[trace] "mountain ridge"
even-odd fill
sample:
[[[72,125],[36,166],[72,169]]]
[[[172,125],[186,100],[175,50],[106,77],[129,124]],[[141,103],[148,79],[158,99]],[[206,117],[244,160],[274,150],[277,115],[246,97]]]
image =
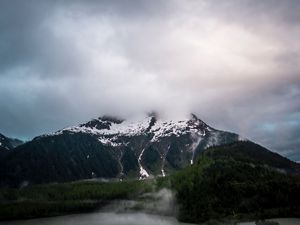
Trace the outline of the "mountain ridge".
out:
[[[153,114],[137,119],[125,120],[113,117],[103,116],[75,126],[65,128],[51,134],[42,135],[16,148],[7,155],[0,166],[0,185],[14,185],[18,186],[27,183],[31,184],[74,181],[84,179],[98,179],[102,178],[109,179],[143,179],[158,176],[165,176],[193,164],[198,155],[209,147],[230,144],[242,140],[238,134],[218,130],[209,126],[192,113],[189,118],[184,118],[180,120],[173,120],[161,118]]]
[[[3,150],[10,150],[24,143],[24,142],[18,139],[14,138],[10,138],[0,133],[0,151]]]
[[[113,117],[103,116],[75,126],[65,128],[56,132],[39,136],[28,142],[18,147],[3,160],[4,164],[0,168],[4,182],[11,180],[19,184],[23,182],[33,183],[58,182],[97,178],[115,178],[119,179],[136,178],[142,179],[155,176],[164,176],[192,164],[197,155],[204,149],[210,146],[230,143],[240,139],[239,135],[233,133],[217,130],[209,126],[194,115],[177,121],[161,118],[153,114],[137,119],[125,120]]]

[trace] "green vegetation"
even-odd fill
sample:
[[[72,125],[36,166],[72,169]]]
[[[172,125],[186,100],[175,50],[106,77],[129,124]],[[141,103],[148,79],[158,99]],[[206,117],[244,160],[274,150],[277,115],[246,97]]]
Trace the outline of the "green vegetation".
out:
[[[228,145],[209,148],[201,154],[195,164],[164,178],[160,177],[152,180],[115,182],[104,183],[96,182],[84,182],[57,184],[30,186],[19,189],[0,189],[0,220],[31,218],[89,211],[95,210],[115,199],[132,199],[143,198],[143,194],[158,191],[163,188],[173,189],[176,195],[179,206],[179,217],[180,221],[196,223],[211,220],[239,220],[248,219],[253,220],[280,217],[300,217],[300,177],[296,174],[300,166],[251,142],[239,142]]]
[[[281,173],[274,169],[267,163],[267,159],[260,155],[255,162],[249,154],[250,150],[246,147],[253,147],[246,142],[244,143],[237,143],[221,147],[217,147],[206,150],[199,158],[196,164],[181,171],[173,175],[169,179],[170,187],[176,190],[177,194],[177,200],[180,205],[179,216],[179,220],[187,222],[201,222],[213,219],[259,219],[277,217],[300,216],[300,178]],[[225,151],[230,149],[231,153]],[[169,183],[165,181],[159,183]]]
[[[119,173],[119,164],[112,154],[113,150],[109,147],[105,147],[96,139],[90,135],[81,133],[69,134],[71,133],[64,133],[57,136],[51,136],[39,137],[16,148],[0,160],[0,186],[8,186],[19,187],[24,181],[28,181],[31,185],[38,184],[44,184],[54,182],[70,182],[85,179],[91,179],[97,177],[109,178],[116,177]]]
[[[24,219],[37,217],[58,215],[70,213],[76,213],[90,211],[97,209],[111,201],[117,199],[131,199],[140,194],[151,191],[153,186],[153,181],[147,180],[149,181],[137,181],[115,182],[106,183],[94,182],[83,182],[32,186],[19,189],[0,189],[0,220],[17,219]]]

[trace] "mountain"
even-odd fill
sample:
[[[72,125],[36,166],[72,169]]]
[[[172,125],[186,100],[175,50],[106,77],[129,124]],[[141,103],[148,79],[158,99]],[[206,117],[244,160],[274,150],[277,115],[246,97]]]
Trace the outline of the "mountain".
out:
[[[165,213],[170,216],[175,211],[178,218],[181,222],[197,224],[225,224],[243,221],[254,221],[271,218],[284,217],[296,218],[300,216],[300,176],[295,176],[295,174],[285,173],[285,169],[296,172],[300,165],[249,141],[240,141],[229,144],[209,147],[200,153],[192,165],[173,173],[169,176],[143,181],[131,180],[123,182],[87,182],[87,181],[45,185],[29,186],[22,188],[0,188],[0,220],[25,219],[74,213],[91,212],[113,202],[119,212],[131,210],[165,215]],[[131,203],[120,206],[117,205],[125,199]],[[43,165],[41,164],[35,168],[44,171]],[[171,192],[175,194],[175,199],[170,197]],[[85,142],[85,137],[79,140]],[[85,166],[90,165],[86,162]],[[162,203],[162,207],[158,207]]]
[[[235,147],[234,143],[242,139],[236,134],[214,129],[192,114],[189,118],[178,120],[169,120],[163,119],[153,114],[142,118],[131,120],[124,120],[107,116],[94,119],[86,123],[60,130],[54,133],[36,137],[31,141],[17,147],[7,153],[2,159],[0,165],[0,185],[14,185],[72,181],[86,179],[120,179],[137,178],[141,179],[156,176],[164,176],[193,164],[198,155],[208,148],[222,145],[224,150],[218,153],[216,157],[231,157],[231,155],[240,155],[240,151],[244,149],[240,158],[247,162],[260,162],[287,173],[298,173],[299,165],[252,142],[247,142],[246,149],[239,145]]]
[[[233,158],[241,162],[253,165],[259,165],[270,168],[278,172],[286,174],[295,175],[300,175],[300,164],[290,160],[259,145],[250,141],[242,141],[224,145],[220,146],[210,147],[203,152],[204,155],[209,157],[214,160],[225,160]]]
[[[11,150],[20,145],[24,143],[23,141],[16,139],[13,138],[9,138],[0,133],[0,164],[2,164],[2,160],[8,155]]]
[[[3,159],[8,155],[11,150],[20,145],[23,144],[23,141],[17,139],[9,138],[0,133],[0,164],[2,164],[2,159]]]
[[[9,184],[36,183],[61,182],[95,178],[143,178],[155,176],[164,176],[192,164],[199,153],[210,146],[220,145],[234,142],[240,139],[238,134],[217,130],[209,126],[194,115],[178,121],[162,119],[155,115],[151,115],[140,119],[130,120],[124,120],[111,117],[101,117],[80,125],[63,129],[54,133],[40,136],[16,148],[7,155],[0,165],[1,185]]]
[[[186,168],[168,177],[169,181],[164,183],[170,184],[170,188],[175,190],[179,207],[179,219],[184,222],[195,223],[202,223],[209,220],[225,219],[227,220],[252,220],[282,217],[299,217],[300,213],[300,176],[295,176],[295,173],[300,173],[300,164],[295,163],[254,143],[248,141],[244,141],[220,146],[210,147],[201,153],[194,165]]]
[[[9,138],[0,133],[0,151],[5,150],[10,150],[24,143],[23,142],[23,141],[17,139]]]

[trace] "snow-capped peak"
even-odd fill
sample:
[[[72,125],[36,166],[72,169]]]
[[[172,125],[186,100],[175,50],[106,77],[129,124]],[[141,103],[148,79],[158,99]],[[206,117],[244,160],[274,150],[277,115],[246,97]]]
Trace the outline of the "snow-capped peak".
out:
[[[98,140],[104,144],[108,145],[117,146],[119,145],[118,140],[117,142],[118,137],[130,136],[147,135],[152,136],[151,142],[155,142],[164,137],[168,137],[173,135],[178,136],[189,133],[197,134],[200,136],[205,136],[207,132],[213,130],[201,120],[197,118],[194,114],[191,114],[190,118],[185,118],[181,120],[172,120],[158,117],[157,115],[151,114],[153,115],[138,118],[134,118],[126,120],[110,117],[101,117],[92,120],[86,123],[76,126],[71,127],[55,132],[54,135],[58,135],[65,132],[78,133],[86,133],[98,136]]]
[[[209,126],[192,114],[192,118],[188,118],[177,121],[158,118],[160,117],[149,116],[141,118],[136,118],[127,120],[123,120],[115,118],[109,117],[99,117],[98,119],[94,119],[86,123],[76,126],[66,128],[55,133],[55,134],[59,134],[65,131],[76,132],[90,133],[108,135],[122,134],[125,135],[135,135],[139,134],[143,132],[153,132],[160,131],[169,132],[173,131],[174,133],[188,129],[210,129]]]

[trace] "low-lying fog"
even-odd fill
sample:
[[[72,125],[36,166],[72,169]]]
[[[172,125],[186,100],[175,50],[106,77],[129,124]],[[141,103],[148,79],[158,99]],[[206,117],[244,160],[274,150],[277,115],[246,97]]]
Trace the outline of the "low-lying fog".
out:
[[[179,223],[176,218],[177,210],[176,202],[173,193],[169,190],[163,189],[158,192],[145,194],[135,200],[130,200],[114,201],[97,212],[92,213],[78,214],[46,218],[0,222],[0,225],[88,225],[161,225],[183,225],[188,223]],[[288,218],[284,219],[273,219],[279,223],[279,225],[295,225],[300,224],[300,219]],[[255,225],[254,221],[253,222],[239,223],[242,225]]]
[[[0,225],[88,225],[150,225],[189,225],[187,224],[178,222],[174,217],[162,216],[147,213],[143,212],[129,212],[125,213],[107,212],[99,212],[95,213],[79,214],[73,215],[63,216],[47,218],[28,220],[24,220],[5,222],[0,222]],[[285,218],[283,219],[272,219],[272,221],[276,221],[280,225],[300,225],[300,218]],[[244,223],[240,223],[240,225],[255,225],[255,222],[246,222]]]
[[[38,225],[110,225],[173,225],[185,224],[183,223],[179,223],[176,219],[176,215],[177,209],[174,194],[169,190],[163,189],[157,192],[148,193],[141,196],[135,200],[122,200],[114,201],[110,204],[102,208],[100,211],[92,213],[71,215],[55,217],[38,219],[4,222],[0,222],[0,225],[19,225],[23,224]]]
[[[147,225],[177,225],[185,223],[180,223],[173,217],[168,217],[149,214],[137,212],[119,213],[111,212],[100,212],[98,213],[93,213],[72,215],[56,217],[39,219],[14,221],[10,222],[0,222],[1,225],[88,225]]]

